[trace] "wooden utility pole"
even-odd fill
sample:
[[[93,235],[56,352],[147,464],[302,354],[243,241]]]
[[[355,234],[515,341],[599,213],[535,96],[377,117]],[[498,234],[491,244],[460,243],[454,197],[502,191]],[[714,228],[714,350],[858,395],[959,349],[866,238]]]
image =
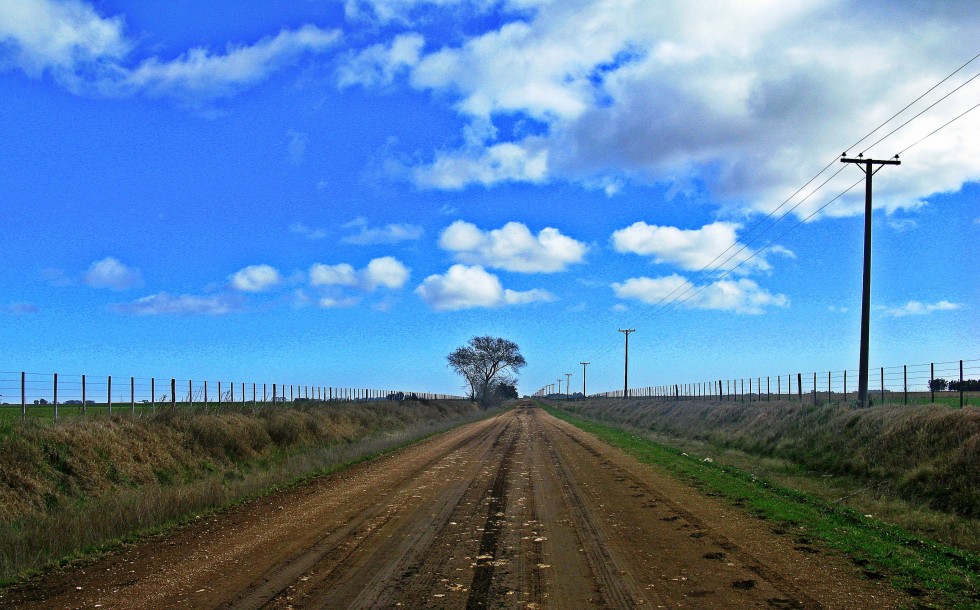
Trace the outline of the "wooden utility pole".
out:
[[[591,362],[579,362],[583,367],[583,401],[587,397],[586,388],[586,366]]]
[[[840,162],[857,164],[860,169],[865,173],[866,179],[863,281],[861,331],[858,400],[858,407],[867,407],[869,340],[870,302],[871,268],[872,202],[872,176],[885,165],[900,165],[897,155],[894,159],[884,160],[865,159],[859,153],[858,158],[848,158],[844,153]],[[876,170],[875,165],[879,166]]]
[[[573,373],[565,373],[566,379],[566,401],[570,400],[570,378],[572,374]]]
[[[617,331],[625,334],[625,351],[624,374],[624,391],[623,398],[628,399],[628,340],[629,334],[635,332],[635,329],[620,329]]]

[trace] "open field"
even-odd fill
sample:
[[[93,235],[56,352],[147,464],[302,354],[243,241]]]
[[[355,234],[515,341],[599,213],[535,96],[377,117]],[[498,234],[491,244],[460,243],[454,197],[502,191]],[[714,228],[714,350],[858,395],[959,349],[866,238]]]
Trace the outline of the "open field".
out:
[[[2,591],[0,604],[13,608],[111,607],[116,608],[312,608],[383,607],[442,608],[516,607],[553,608],[708,607],[727,608],[898,608],[934,602],[931,591],[897,591],[884,576],[810,540],[790,525],[762,520],[734,508],[719,497],[697,491],[537,409],[519,408],[432,438],[384,457],[191,523],[173,531],[138,542],[90,562]]]

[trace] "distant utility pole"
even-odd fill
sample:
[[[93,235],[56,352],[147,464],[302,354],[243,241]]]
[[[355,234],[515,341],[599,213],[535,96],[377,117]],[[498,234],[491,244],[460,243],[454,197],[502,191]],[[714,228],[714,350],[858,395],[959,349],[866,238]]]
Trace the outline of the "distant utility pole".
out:
[[[583,367],[583,401],[587,397],[586,388],[586,366],[591,362],[579,362]]]
[[[566,400],[567,402],[570,398],[570,378],[572,374],[570,373],[565,373],[566,379]]]
[[[872,166],[901,165],[897,155],[893,159],[885,160],[864,159],[863,154],[859,154],[857,158],[847,158],[846,153],[841,156],[841,162],[857,164],[866,177],[863,282],[861,331],[858,400],[858,406],[863,407],[868,406],[868,377],[869,343],[870,301],[871,269],[872,206],[872,177],[881,167],[876,169]]]
[[[628,340],[629,334],[635,332],[635,329],[620,329],[617,331],[625,334],[625,352],[624,375],[624,399],[628,398]]]
[[[559,377],[557,380],[557,394],[560,395],[561,393],[561,380]]]

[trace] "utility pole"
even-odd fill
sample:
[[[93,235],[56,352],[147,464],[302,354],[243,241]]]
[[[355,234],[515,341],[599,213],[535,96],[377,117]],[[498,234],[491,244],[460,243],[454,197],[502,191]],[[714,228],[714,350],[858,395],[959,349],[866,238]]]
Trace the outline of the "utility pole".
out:
[[[557,394],[560,395],[561,393],[561,380],[559,377],[557,380]]]
[[[858,407],[868,407],[868,378],[870,306],[872,217],[872,176],[885,165],[901,165],[897,155],[893,159],[885,160],[864,159],[863,154],[859,154],[857,158],[847,158],[846,153],[841,156],[841,162],[857,164],[859,168],[865,173],[866,179],[864,242],[863,282],[861,327],[858,400]],[[876,170],[875,165],[879,166]]]
[[[586,389],[586,366],[591,362],[579,362],[583,367],[583,400],[585,400],[587,396]]]
[[[629,334],[635,332],[635,329],[620,329],[617,331],[625,334],[625,352],[624,375],[624,391],[623,398],[628,399],[628,340]]]
[[[566,379],[566,402],[571,399],[570,398],[570,378],[572,374],[570,373],[565,373]]]

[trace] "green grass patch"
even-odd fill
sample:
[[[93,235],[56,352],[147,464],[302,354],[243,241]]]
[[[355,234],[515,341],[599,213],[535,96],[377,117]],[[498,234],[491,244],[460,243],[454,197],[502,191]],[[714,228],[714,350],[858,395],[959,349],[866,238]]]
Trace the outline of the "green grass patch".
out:
[[[824,545],[845,554],[871,578],[883,575],[898,589],[921,594],[919,608],[975,609],[980,607],[980,557],[966,551],[919,538],[904,530],[802,492],[778,485],[744,470],[705,461],[676,449],[645,439],[630,431],[574,417],[556,408],[542,405],[548,413],[579,428],[624,451],[639,461],[656,467],[702,491],[720,495],[744,511],[765,517],[778,526],[792,529],[794,534],[817,539]]]

